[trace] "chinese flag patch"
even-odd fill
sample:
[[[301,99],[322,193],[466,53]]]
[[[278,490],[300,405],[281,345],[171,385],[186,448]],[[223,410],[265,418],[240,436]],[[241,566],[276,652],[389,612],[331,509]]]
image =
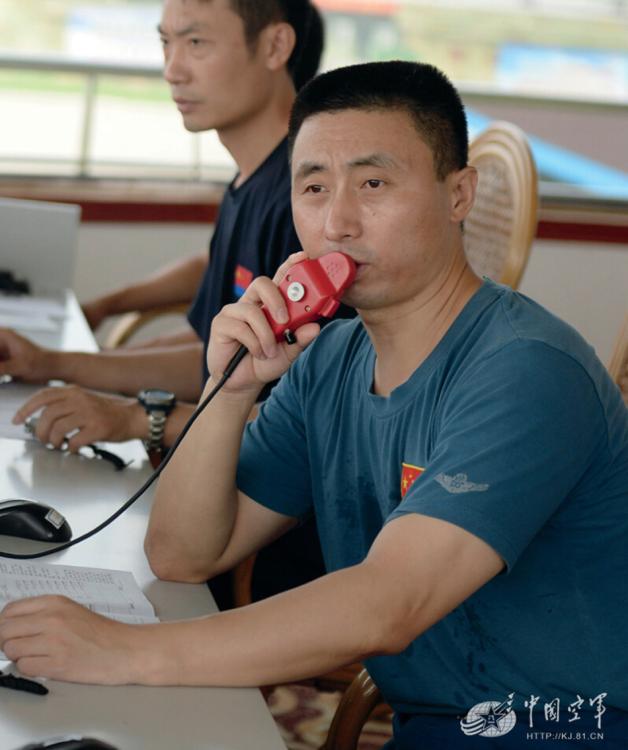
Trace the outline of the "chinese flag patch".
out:
[[[242,296],[247,288],[253,280],[253,273],[248,269],[241,265],[238,265],[235,270],[234,279],[234,291],[237,297]]]
[[[400,489],[401,493],[401,498],[403,498],[414,482],[424,471],[424,467],[419,467],[403,462],[402,462],[401,485]]]

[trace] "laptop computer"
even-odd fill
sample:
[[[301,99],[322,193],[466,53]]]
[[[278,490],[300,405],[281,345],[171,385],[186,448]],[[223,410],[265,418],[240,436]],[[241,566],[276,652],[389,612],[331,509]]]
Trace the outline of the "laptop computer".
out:
[[[0,198],[0,270],[11,271],[16,278],[27,280],[33,294],[56,296],[73,285],[80,213],[80,206],[72,204],[59,204],[50,202]]]

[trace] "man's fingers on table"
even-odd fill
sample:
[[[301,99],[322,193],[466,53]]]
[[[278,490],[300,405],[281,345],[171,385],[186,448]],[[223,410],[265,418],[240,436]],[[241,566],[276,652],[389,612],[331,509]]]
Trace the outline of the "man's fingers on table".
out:
[[[40,390],[27,400],[18,410],[15,414],[12,420],[14,424],[19,424],[25,421],[28,417],[42,408],[65,399],[66,393],[64,388],[53,387]]]
[[[14,617],[36,613],[47,609],[58,608],[72,602],[67,597],[56,595],[45,595],[43,596],[31,597],[10,602],[0,611],[0,622],[6,617]]]
[[[5,641],[2,648],[7,658],[17,663],[22,659],[36,657],[45,657],[50,656],[50,638],[39,633],[32,635],[22,635]]]
[[[40,656],[29,656],[20,658],[15,662],[20,673],[26,677],[37,677],[54,678],[58,672],[54,667],[54,663],[53,659],[45,655]]]
[[[59,448],[65,440],[67,434],[77,427],[76,418],[70,405],[62,401],[45,408],[37,420],[37,425],[35,431],[36,437],[43,443],[47,445],[51,443],[54,447]]]

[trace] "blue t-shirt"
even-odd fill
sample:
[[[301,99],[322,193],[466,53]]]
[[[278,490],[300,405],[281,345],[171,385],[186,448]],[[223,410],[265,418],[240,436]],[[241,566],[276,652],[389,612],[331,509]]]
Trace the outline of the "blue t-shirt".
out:
[[[526,297],[486,280],[421,367],[386,398],[372,394],[375,353],[360,319],[331,324],[289,370],[244,435],[238,474],[239,488],[262,505],[298,518],[315,512],[327,569],[332,571],[361,562],[384,523],[407,513],[421,513],[459,525],[487,542],[506,561],[506,572],[493,579],[399,654],[368,659],[367,667],[389,703],[400,713],[465,715],[472,706],[485,701],[503,701],[513,693],[513,709],[525,713],[524,702],[536,695],[542,704],[558,698],[564,708],[582,698],[586,712],[589,700],[605,692],[604,705],[628,711],[628,413],[618,391],[590,346],[572,329]]]
[[[284,139],[250,177],[238,188],[231,183],[225,193],[210,243],[209,262],[203,279],[188,314],[189,321],[203,343],[206,351],[212,321],[224,305],[236,302],[254,278],[261,275],[272,277],[280,264],[291,254],[301,249],[293,224],[290,202],[290,174],[286,140]],[[207,379],[206,356],[203,360],[203,382]]]

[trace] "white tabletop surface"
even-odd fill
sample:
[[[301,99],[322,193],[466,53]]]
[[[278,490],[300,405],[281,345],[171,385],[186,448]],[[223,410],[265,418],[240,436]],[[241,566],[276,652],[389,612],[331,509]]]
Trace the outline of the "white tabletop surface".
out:
[[[260,692],[254,689],[113,687],[87,686],[47,681],[51,693],[43,697],[0,688],[0,750],[14,750],[30,741],[71,733],[95,736],[123,750],[249,750],[286,750]],[[140,443],[117,445],[117,452],[134,461],[126,470],[117,473],[108,462],[54,452],[37,443],[0,438],[0,500],[13,497],[34,499],[50,504],[67,517],[75,537],[104,520],[134,492],[151,472]],[[207,586],[156,581],[143,554],[142,543],[152,495],[152,489],[120,518],[93,538],[41,561],[131,571],[162,621],[200,616],[216,610]],[[64,349],[92,348],[89,335],[76,307],[56,339]],[[45,548],[41,544],[0,535],[0,549],[19,552]],[[73,308],[77,304],[70,295],[67,304]],[[66,332],[69,325],[75,328],[74,336]]]

